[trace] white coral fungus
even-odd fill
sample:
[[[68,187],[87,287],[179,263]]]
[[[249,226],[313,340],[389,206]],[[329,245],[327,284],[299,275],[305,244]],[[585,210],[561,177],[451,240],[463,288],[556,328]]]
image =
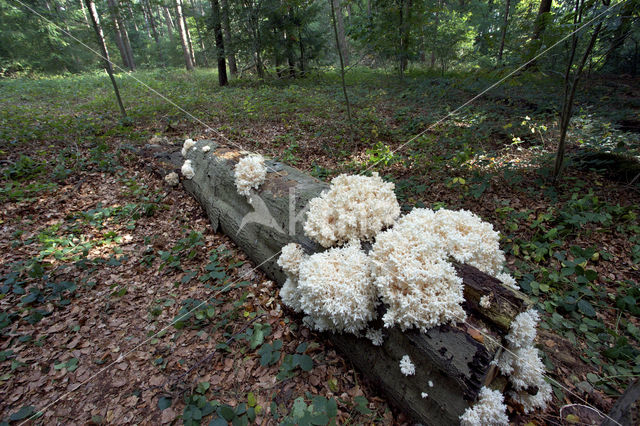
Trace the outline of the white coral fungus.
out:
[[[177,186],[179,183],[179,177],[177,173],[175,172],[171,172],[164,177],[165,182],[171,186]]]
[[[184,177],[188,179],[192,179],[194,177],[195,173],[195,172],[192,166],[191,160],[186,160],[183,164],[181,168],[181,172]]]
[[[537,310],[531,309],[516,316],[511,325],[510,330],[506,337],[508,344],[508,349],[503,352],[497,363],[501,373],[509,377],[515,391],[510,394],[516,401],[522,404],[526,414],[538,408],[544,409],[551,398],[551,387],[544,379],[545,368],[537,349],[533,346],[537,332],[536,328],[540,318]],[[537,392],[532,395],[527,391],[537,388]]]
[[[399,365],[400,367],[401,372],[406,376],[414,375],[415,373],[415,367],[410,358],[408,355],[404,355],[400,361]]]
[[[288,274],[293,277],[298,277],[300,265],[305,258],[307,257],[299,243],[289,243],[281,249],[281,253],[277,262],[280,267]]]
[[[542,380],[545,369],[543,364],[538,354],[538,351],[534,346],[506,351],[502,354],[498,363],[498,367],[503,374],[508,375],[511,382],[516,391],[524,390],[531,386],[536,386]]]
[[[518,284],[517,283],[513,277],[507,273],[503,272],[498,274],[495,277],[505,285],[513,289],[518,290],[519,288]]]
[[[301,312],[302,310],[300,302],[300,294],[298,289],[297,280],[294,278],[288,278],[283,285],[279,292],[281,299],[284,304],[292,309],[297,312]]]
[[[205,153],[210,151],[211,147],[212,146],[206,145],[201,148],[201,151]]]
[[[484,308],[485,309],[489,309],[491,306],[491,299],[489,295],[485,295],[480,298],[479,303],[480,307]]]
[[[371,177],[355,175],[340,175],[332,180],[330,189],[309,202],[309,209],[304,227],[305,234],[325,247],[343,243],[353,239],[370,240],[385,227],[392,225],[394,221],[400,214],[400,208],[394,192],[394,184],[390,182],[385,182],[374,172]]]
[[[259,154],[244,156],[237,164],[235,168],[235,182],[238,193],[242,195],[248,196],[252,188],[257,189],[265,180],[267,170],[264,162],[264,158]]]
[[[532,346],[537,333],[537,326],[540,319],[538,312],[534,309],[530,309],[517,315],[512,322],[510,326],[510,330],[506,337],[510,347],[513,348],[521,348],[529,346]]]
[[[479,400],[471,407],[467,408],[460,418],[462,426],[500,426],[509,424],[508,418],[506,412],[506,407],[502,393],[497,390],[492,390],[486,387],[482,387],[479,393]]]
[[[465,210],[454,211],[445,209],[441,209],[436,212],[433,219],[432,231],[437,233],[444,243],[448,254],[459,262],[471,265],[492,276],[498,275],[502,270],[505,259],[504,254],[499,247],[499,234],[493,228],[492,224],[482,221],[477,215]]]
[[[195,146],[196,142],[191,139],[186,139],[183,144],[183,146],[181,152],[183,157],[186,157],[188,151]]]
[[[297,289],[300,299],[300,306],[304,312],[312,318],[316,329],[323,331],[327,330],[354,333],[366,327],[367,323],[375,317],[376,295],[375,288],[372,283],[368,256],[360,248],[359,241],[354,241],[342,248],[334,248],[324,252],[313,254],[299,265],[299,281]]]
[[[372,268],[379,295],[388,308],[383,320],[386,328],[398,324],[402,330],[409,328],[416,327],[424,331],[437,325],[465,320],[466,316],[465,312],[460,305],[463,301],[463,292],[462,281],[456,274],[454,267],[447,262],[440,239],[428,225],[433,222],[434,211],[426,209],[414,209],[411,213],[401,218],[393,228],[378,235],[371,251]]]
[[[365,337],[371,341],[374,346],[380,346],[384,343],[384,339],[383,332],[381,329],[368,329],[365,335]]]
[[[519,392],[511,392],[510,394],[513,399],[523,405],[524,413],[529,413],[539,408],[542,409],[546,408],[547,404],[551,399],[551,395],[552,389],[550,384],[543,380],[541,380],[537,383],[538,391],[534,396],[525,391]]]

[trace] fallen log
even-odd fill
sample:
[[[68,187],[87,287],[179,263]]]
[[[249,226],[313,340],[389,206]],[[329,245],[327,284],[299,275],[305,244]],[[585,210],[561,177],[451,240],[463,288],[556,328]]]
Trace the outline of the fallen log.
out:
[[[491,363],[499,352],[501,342],[515,316],[526,308],[526,298],[519,292],[504,286],[497,280],[468,265],[456,265],[459,276],[463,278],[467,321],[463,324],[439,326],[423,333],[413,330],[403,332],[399,328],[384,329],[385,339],[383,346],[373,346],[369,340],[348,334],[326,334],[327,338],[394,404],[418,422],[428,425],[458,424],[460,415],[476,398],[481,386],[490,384],[496,376],[496,369]],[[247,198],[237,193],[233,168],[246,153],[221,146],[212,141],[201,140],[186,154],[196,173],[192,180],[183,179],[184,188],[193,195],[205,209],[213,227],[229,236],[265,274],[281,285],[286,277],[276,262],[281,248],[291,242],[298,242],[309,254],[323,249],[303,234],[304,210],[309,200],[319,195],[328,185],[296,169],[272,160],[266,161],[268,171],[266,179],[249,202]],[[180,168],[184,159],[174,146],[149,145],[142,150],[142,155],[154,161],[154,168],[162,175]],[[416,375],[407,377],[400,372],[399,360],[408,354],[416,367]],[[492,304],[486,309],[480,306],[479,299],[488,294]],[[382,322],[378,319],[370,326],[382,329]],[[494,387],[501,387],[504,380],[493,382]],[[206,152],[201,149],[205,146],[211,146]]]

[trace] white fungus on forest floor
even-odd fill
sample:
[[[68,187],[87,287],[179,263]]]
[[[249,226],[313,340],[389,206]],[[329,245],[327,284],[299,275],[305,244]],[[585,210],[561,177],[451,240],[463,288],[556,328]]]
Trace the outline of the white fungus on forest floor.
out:
[[[508,348],[501,355],[496,363],[501,373],[508,377],[514,389],[510,394],[515,400],[523,405],[526,414],[538,408],[544,409],[551,398],[552,387],[544,380],[545,374],[545,367],[534,344],[537,331],[537,325],[540,318],[538,312],[532,308],[517,315],[511,324],[509,333],[505,337],[508,343]],[[537,388],[536,394],[532,395],[526,391],[532,388]]]
[[[384,339],[383,332],[381,329],[371,329],[371,328],[366,331],[365,337],[371,341],[374,346],[380,346],[384,343]]]
[[[492,390],[486,387],[482,387],[477,401],[473,406],[468,408],[460,417],[461,422],[461,426],[503,426],[509,424],[508,418],[506,412],[507,407],[504,403],[504,398],[502,393],[497,390]]]
[[[165,182],[171,186],[177,186],[179,183],[179,177],[177,173],[175,172],[171,172],[164,177]]]
[[[251,189],[257,189],[265,181],[267,170],[262,156],[258,154],[252,154],[244,157],[237,163],[234,170],[235,182],[238,193],[245,196],[249,196]]]
[[[191,160],[186,160],[183,164],[181,168],[181,172],[184,177],[188,179],[192,179],[195,175],[195,172],[192,166],[192,164]]]
[[[375,319],[376,293],[371,279],[369,257],[360,249],[360,243],[356,240],[344,247],[335,248],[308,256],[302,256],[303,260],[298,265],[297,260],[301,256],[298,248],[290,246],[283,255],[282,262],[289,274],[289,279],[281,291],[283,302],[294,309],[302,310],[308,317],[305,321],[318,331],[328,331],[356,333],[365,328],[368,322]],[[291,273],[296,273],[296,263],[298,267],[298,277]]]
[[[196,143],[191,139],[186,139],[183,144],[183,146],[181,152],[182,156],[185,157],[190,149],[194,147]]]
[[[342,244],[353,239],[370,240],[382,229],[393,224],[400,213],[400,208],[394,192],[394,184],[390,182],[385,182],[374,172],[372,176],[350,175],[342,174],[331,180],[331,188],[309,202],[309,208],[304,226],[305,234],[323,246],[328,247],[338,244]]]
[[[400,367],[401,372],[406,376],[414,375],[415,373],[415,367],[410,358],[408,355],[404,355],[400,361],[399,365]]]
[[[388,308],[382,319],[386,328],[397,325],[403,330],[415,327],[423,331],[438,325],[461,321],[467,317],[460,304],[464,301],[462,281],[457,275],[453,266],[448,262],[439,237],[429,230],[434,215],[433,211],[425,209],[415,209],[410,213],[403,217],[390,229],[378,235],[370,253],[374,278],[379,295]]]
[[[489,309],[491,306],[491,299],[490,295],[485,295],[480,298],[479,303],[480,307],[481,307],[485,309]]]

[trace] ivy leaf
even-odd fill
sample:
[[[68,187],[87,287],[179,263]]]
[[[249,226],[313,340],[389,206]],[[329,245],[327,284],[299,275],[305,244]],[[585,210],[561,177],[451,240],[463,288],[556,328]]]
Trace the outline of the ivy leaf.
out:
[[[172,398],[170,397],[160,397],[157,404],[159,409],[162,411],[168,408],[172,405]]]

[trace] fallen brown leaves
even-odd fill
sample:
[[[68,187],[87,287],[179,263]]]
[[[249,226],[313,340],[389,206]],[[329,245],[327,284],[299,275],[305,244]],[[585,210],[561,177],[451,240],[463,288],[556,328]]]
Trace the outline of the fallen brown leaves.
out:
[[[119,264],[101,264],[84,271],[73,265],[59,273],[66,279],[94,283],[80,286],[68,306],[47,306],[52,313],[33,325],[19,319],[4,330],[10,337],[0,344],[0,350],[13,350],[15,357],[0,362],[0,372],[3,396],[0,400],[0,417],[5,418],[24,406],[34,406],[36,410],[46,408],[38,421],[43,423],[86,424],[91,422],[153,424],[178,422],[184,406],[183,397],[192,393],[199,382],[207,382],[211,385],[207,397],[234,406],[247,400],[247,394],[252,391],[263,410],[256,423],[271,424],[270,403],[275,400],[281,410],[289,410],[294,399],[306,393],[339,398],[339,423],[356,416],[349,404],[353,396],[364,395],[370,400],[370,406],[385,423],[393,423],[393,416],[386,404],[366,387],[357,373],[316,335],[281,310],[276,287],[253,268],[227,238],[211,231],[203,211],[183,190],[164,187],[160,179],[131,164],[125,171],[152,192],[167,193],[154,216],[138,218],[134,229],[127,229],[124,223],[112,223],[109,230],[124,236],[120,245]],[[46,227],[63,222],[72,214],[101,206],[123,205],[132,200],[116,177],[98,173],[83,173],[76,181],[32,202],[9,203],[2,213],[0,232],[0,273],[6,273],[12,263],[38,256],[38,244],[11,245],[17,229],[22,242],[35,239]],[[180,284],[185,272],[169,268],[160,269],[159,250],[169,250],[184,236],[186,230],[201,232],[203,245],[192,259],[182,261],[182,269],[204,273],[208,253],[214,250],[225,253],[222,262],[227,265],[243,263],[229,271],[228,282],[250,280],[249,287],[235,289],[218,297],[223,300],[209,324],[198,329],[177,329],[171,325],[185,300],[209,300],[215,293],[196,279]],[[280,382],[275,379],[279,366],[262,367],[256,352],[249,349],[245,341],[232,340],[229,351],[217,350],[216,345],[243,327],[254,312],[264,312],[263,322],[273,327],[267,342],[280,338],[284,342],[283,353],[294,353],[300,342],[313,342],[307,353],[314,359],[314,370]],[[163,411],[158,408],[158,398],[171,395],[174,404]],[[3,308],[19,303],[18,296],[8,295],[0,303]],[[89,257],[108,257],[109,250],[91,250]],[[210,362],[191,368],[213,352]],[[144,258],[151,250],[156,254],[151,260]],[[31,337],[24,344],[19,340],[21,335]],[[60,261],[48,259],[50,269]],[[127,289],[123,294],[113,295],[120,288]],[[222,326],[215,326],[223,317],[227,320]],[[96,232],[85,227],[84,233]]]

